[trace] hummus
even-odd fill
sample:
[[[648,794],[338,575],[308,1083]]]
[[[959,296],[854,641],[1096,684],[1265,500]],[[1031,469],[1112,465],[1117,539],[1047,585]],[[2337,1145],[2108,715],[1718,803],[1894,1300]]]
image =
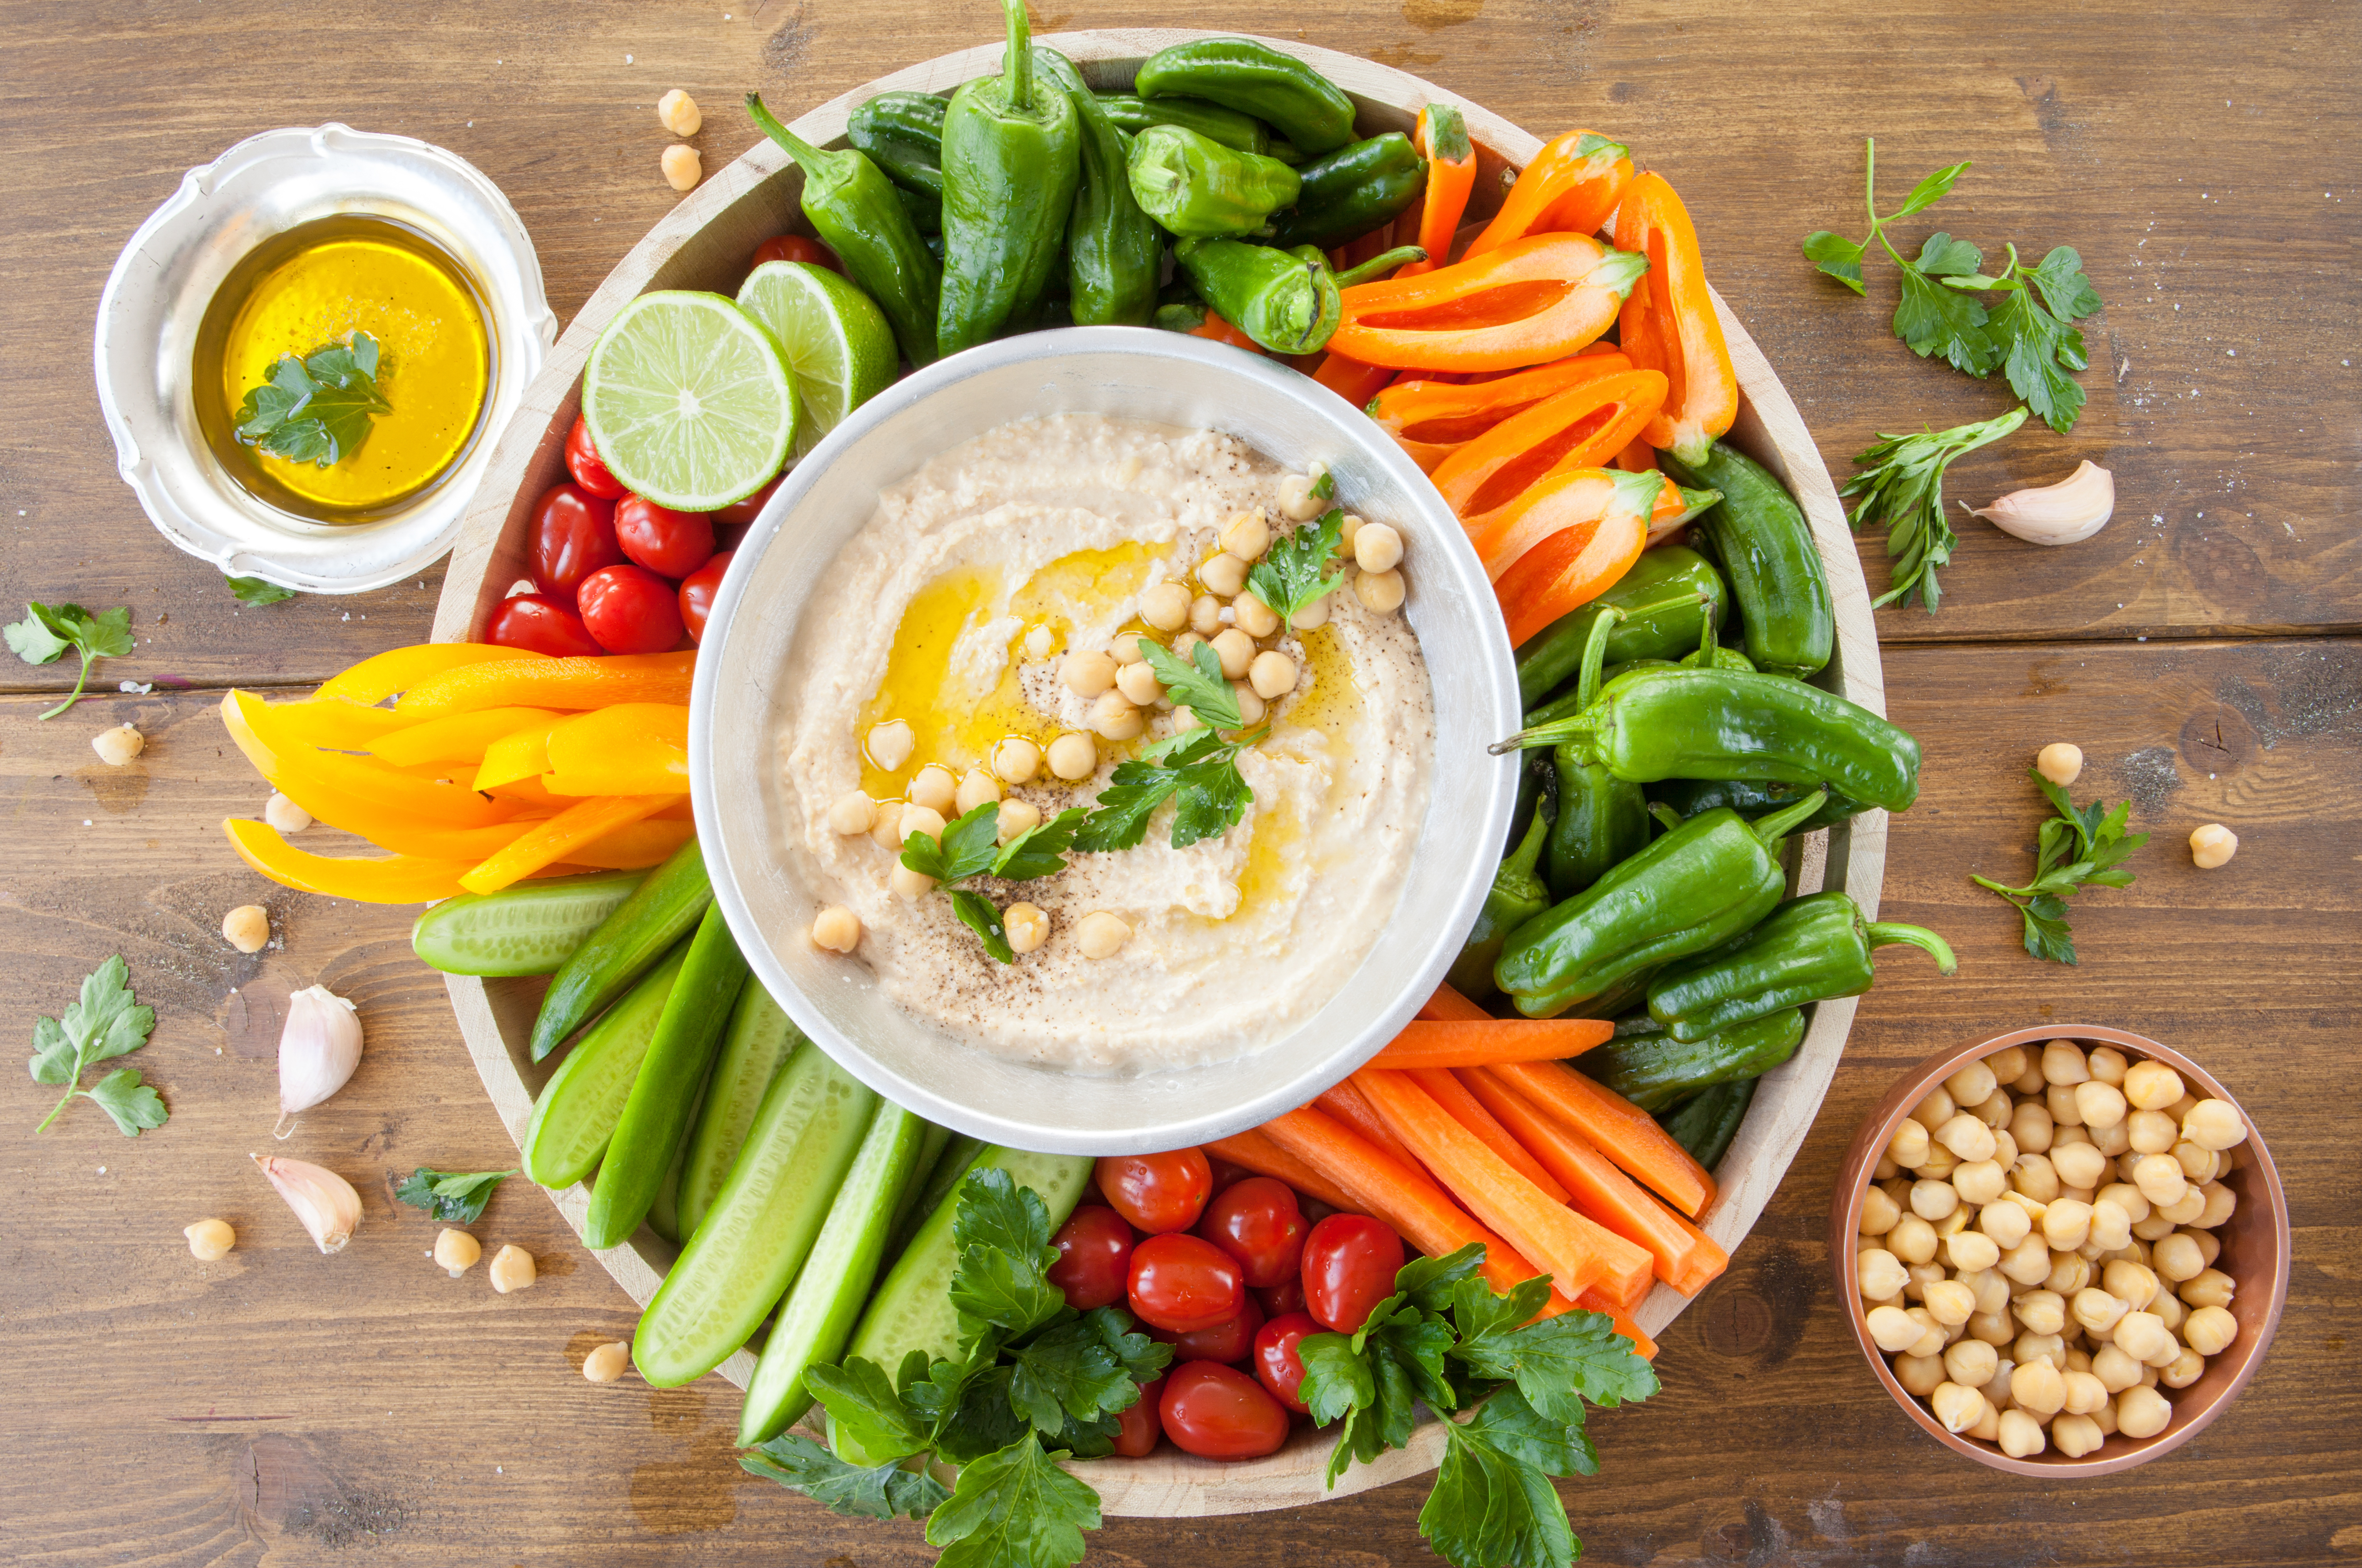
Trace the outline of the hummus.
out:
[[[853,954],[900,1006],[965,1042],[1018,1059],[1094,1072],[1145,1071],[1233,1057],[1269,1044],[1308,1019],[1347,982],[1392,914],[1429,800],[1433,715],[1429,679],[1407,620],[1369,609],[1349,583],[1325,597],[1326,623],[1261,640],[1295,661],[1295,685],[1269,702],[1269,734],[1236,758],[1253,801],[1223,834],[1175,849],[1170,801],[1157,808],[1138,847],[1071,856],[1065,870],[1029,882],[968,882],[1003,909],[1022,900],[1048,913],[1048,940],[1008,965],[991,957],[941,889],[906,898],[889,886],[897,857],[871,835],[832,827],[830,806],[857,789],[879,802],[900,799],[931,763],[965,777],[1012,735],[1043,745],[1079,732],[1096,745],[1097,771],[1069,783],[1044,768],[1003,794],[1052,816],[1095,801],[1115,766],[1177,726],[1170,706],[1147,708],[1141,741],[1092,737],[1091,703],[1060,679],[1061,661],[1143,631],[1142,595],[1159,582],[1190,586],[1231,519],[1260,509],[1279,531],[1281,469],[1231,436],[1090,415],[1064,415],[1008,425],[934,458],[911,480],[880,494],[876,514],[834,561],[805,614],[789,660],[778,776],[788,869],[820,902],[844,906],[861,923]],[[1096,911],[1119,916],[1131,934],[1110,956],[1087,957],[1076,928]],[[873,728],[907,723],[908,756],[864,745]]]

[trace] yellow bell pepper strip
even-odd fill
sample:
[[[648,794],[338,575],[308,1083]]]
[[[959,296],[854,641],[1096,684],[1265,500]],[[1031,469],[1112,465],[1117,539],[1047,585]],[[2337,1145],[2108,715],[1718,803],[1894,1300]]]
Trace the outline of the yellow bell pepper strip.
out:
[[[657,865],[668,858],[695,834],[691,823],[654,817],[623,826],[599,839],[566,851],[573,865],[600,869],[638,869]]]
[[[1420,108],[1413,133],[1414,145],[1429,163],[1416,243],[1425,249],[1429,259],[1407,263],[1395,276],[1413,276],[1436,270],[1447,261],[1478,173],[1478,153],[1459,111],[1451,105],[1431,103]]]
[[[366,747],[380,761],[397,767],[436,764],[481,763],[491,743],[533,725],[546,727],[562,716],[552,711],[534,708],[503,707],[456,714],[447,718],[411,723]],[[364,710],[400,718],[387,710]]]
[[[696,654],[692,650],[660,654],[556,657],[470,664],[429,678],[402,693],[395,711],[421,719],[504,705],[525,705],[576,712],[626,702],[688,702]]]
[[[317,697],[371,706],[425,679],[449,670],[486,662],[546,659],[547,656],[530,650],[489,644],[436,643],[401,647],[367,658],[337,674],[318,689]]]
[[[1372,365],[1451,371],[1513,370],[1541,364],[1574,354],[1602,336],[1647,266],[1644,257],[1617,251],[1581,235],[1553,234],[1527,238],[1420,276],[1359,284],[1342,292],[1341,324],[1327,344],[1331,351]]]
[[[521,806],[487,800],[469,788],[413,778],[370,758],[315,749],[280,731],[273,709],[250,693],[232,690],[220,705],[225,726],[253,764],[276,788],[296,799],[298,790],[290,785],[318,783],[362,807],[438,825],[474,828],[496,824],[520,814]],[[369,836],[366,824],[338,821],[334,824]]]
[[[1491,223],[1470,246],[1467,255],[1473,258],[1537,234],[1558,232],[1595,235],[1606,225],[1634,172],[1627,147],[1579,127],[1552,139],[1520,173]]]
[[[386,737],[413,726],[416,721],[388,709],[366,706],[337,698],[317,698],[272,704],[270,709],[276,732],[312,746],[346,751],[371,751]]]
[[[550,734],[565,720],[552,713],[544,722],[519,728],[488,744],[471,787],[479,791],[488,791],[525,779],[536,779],[548,770],[547,744]]]
[[[1649,270],[1623,304],[1619,323],[1620,345],[1635,365],[1662,371],[1671,385],[1662,408],[1642,434],[1652,447],[1672,451],[1684,465],[1703,463],[1716,438],[1730,430],[1738,407],[1736,374],[1708,286],[1694,226],[1674,190],[1652,171],[1632,181],[1617,211],[1615,240],[1619,251],[1645,255]]]
[[[1593,469],[1560,474],[1534,487],[1518,502],[1518,533],[1535,539],[1494,582],[1514,648],[1615,585],[1639,558],[1646,544],[1648,520],[1665,481],[1661,475]]]
[[[469,862],[401,856],[348,858],[323,856],[294,848],[265,823],[226,818],[222,825],[240,856],[256,871],[284,886],[304,891],[370,903],[415,903],[452,897],[463,890],[459,878],[470,868]]]
[[[687,792],[690,783],[687,747],[689,712],[685,704],[624,703],[563,721],[548,733],[547,767],[542,785],[555,797]]]
[[[1437,468],[1432,477],[1440,494],[1457,514],[1494,580],[1514,561],[1516,551],[1504,553],[1505,520],[1516,516],[1515,502],[1536,485],[1560,473],[1599,469],[1622,449],[1659,408],[1665,394],[1665,379],[1656,371],[1635,370],[1580,383],[1470,441]]]
[[[1365,411],[1429,474],[1465,445],[1506,421],[1571,388],[1634,368],[1619,351],[1587,351],[1542,366],[1480,382],[1407,381],[1390,385],[1367,401]]]
[[[543,786],[540,775],[513,780],[491,787],[486,792],[499,799],[521,803],[524,811],[531,814],[550,815],[575,803],[572,800],[555,797]]]
[[[583,850],[618,829],[638,822],[673,801],[672,794],[610,796],[587,799],[533,826],[511,845],[487,858],[458,878],[464,890],[478,893],[494,892]]]

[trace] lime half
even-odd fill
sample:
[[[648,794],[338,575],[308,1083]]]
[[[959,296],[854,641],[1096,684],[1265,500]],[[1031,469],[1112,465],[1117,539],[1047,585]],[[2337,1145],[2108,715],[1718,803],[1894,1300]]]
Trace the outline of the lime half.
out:
[[[582,410],[596,448],[617,480],[648,500],[675,510],[707,513],[744,498],[770,481],[786,463],[800,422],[792,381],[774,338],[723,295],[691,292],[656,292],[634,298],[611,322],[591,351],[583,379]]]
[[[739,292],[737,306],[770,331],[785,353],[803,415],[792,453],[799,458],[811,449],[853,409],[893,383],[900,358],[889,323],[880,308],[858,288],[830,270],[800,262],[772,260],[756,269]]]

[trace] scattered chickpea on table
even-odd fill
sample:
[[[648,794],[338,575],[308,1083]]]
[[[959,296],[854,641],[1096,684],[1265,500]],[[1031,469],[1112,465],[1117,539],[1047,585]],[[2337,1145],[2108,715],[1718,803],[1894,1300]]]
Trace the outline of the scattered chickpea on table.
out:
[[[584,1377],[591,1383],[605,1384],[618,1381],[630,1364],[631,1344],[626,1341],[615,1341],[603,1343],[592,1349],[586,1357],[582,1370]]]
[[[270,939],[270,929],[268,911],[263,906],[249,904],[234,908],[226,913],[221,927],[224,939],[240,953],[250,955],[260,951]]]

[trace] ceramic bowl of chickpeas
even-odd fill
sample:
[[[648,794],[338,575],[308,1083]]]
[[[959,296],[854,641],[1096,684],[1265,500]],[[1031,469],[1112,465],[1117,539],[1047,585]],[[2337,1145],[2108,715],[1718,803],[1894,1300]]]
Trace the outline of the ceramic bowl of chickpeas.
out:
[[[2290,1242],[2285,1195],[2263,1140],[2227,1088],[2186,1056],[2127,1031],[2079,1025],[2023,1030],[1936,1055],[1897,1084],[1858,1131],[1838,1179],[1832,1209],[1832,1260],[1851,1327],[1882,1383],[1925,1430],[1948,1447],[2003,1471],[2046,1476],[2114,1474],[2173,1450],[2214,1419],[2243,1388],[2271,1341],[2287,1291]]]

